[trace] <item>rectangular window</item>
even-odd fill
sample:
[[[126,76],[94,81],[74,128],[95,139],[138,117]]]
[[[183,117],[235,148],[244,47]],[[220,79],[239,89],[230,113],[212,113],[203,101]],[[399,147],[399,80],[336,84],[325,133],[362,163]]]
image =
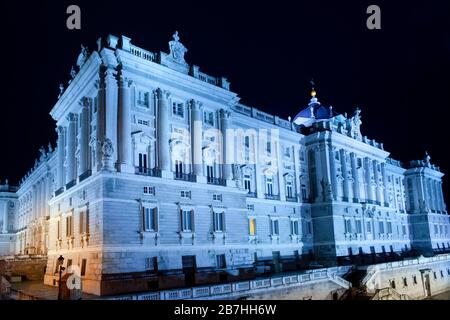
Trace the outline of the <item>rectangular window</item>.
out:
[[[61,239],[61,222],[62,221],[58,220],[57,225],[57,238],[58,240]]]
[[[180,197],[186,199],[191,199],[191,191],[182,190],[180,194]]]
[[[351,221],[350,219],[345,219],[345,233],[350,233],[352,232]]]
[[[158,270],[158,266],[157,257],[149,257],[145,259],[145,266],[147,271],[152,271],[156,272]]]
[[[216,232],[223,232],[224,230],[224,212],[214,212],[213,215],[214,221],[214,225],[213,225],[215,233]]]
[[[434,226],[434,230],[436,237],[438,234],[438,226],[436,223]]]
[[[384,234],[384,223],[383,221],[379,221],[379,232],[380,234]]]
[[[184,108],[183,103],[179,103],[173,102],[172,107],[173,115],[180,117],[184,117]]]
[[[289,158],[291,154],[290,151],[290,147],[286,147],[284,151],[284,155]]]
[[[267,142],[266,145],[266,149],[267,153],[271,153],[271,142]]]
[[[299,235],[298,220],[291,220],[291,234],[294,235],[298,236]]]
[[[205,111],[204,114],[204,123],[209,125],[212,126],[214,125],[214,114],[213,112]]]
[[[271,178],[266,178],[266,182],[267,192],[268,195],[273,195],[273,179]]]
[[[85,276],[86,270],[87,261],[86,259],[82,259],[81,272],[81,276]]]
[[[247,209],[250,210],[254,211],[254,204],[247,204]]]
[[[362,233],[362,227],[361,220],[356,220],[356,231],[359,235],[360,234]]]
[[[222,194],[213,194],[213,201],[222,201]]]
[[[79,215],[79,233],[81,234],[88,233],[89,231],[89,212],[87,211],[81,211]]]
[[[293,196],[293,194],[292,181],[287,181],[286,184],[286,196],[290,198],[294,197]]]
[[[192,232],[193,228],[193,214],[194,214],[193,210],[182,210],[181,212],[182,226],[182,230],[180,231],[188,232]]]
[[[301,188],[302,198],[303,201],[307,201],[308,200],[307,193],[306,185],[302,184]]]
[[[279,235],[279,223],[278,219],[274,219],[272,220],[271,221],[271,234],[274,235]]]
[[[417,285],[417,278],[415,274],[413,277],[413,284],[416,285]]]
[[[67,216],[66,219],[66,237],[72,237],[73,233],[73,223],[72,216]]]
[[[145,107],[148,107],[149,105],[149,94],[142,91],[138,91],[137,104],[137,105]]]
[[[255,218],[250,218],[249,221],[249,235],[251,236],[255,236],[256,234],[256,222]]]
[[[306,224],[307,234],[310,235],[312,234],[312,223],[311,221],[307,221]]]
[[[407,233],[406,230],[406,226],[404,225],[402,225],[402,234],[404,237]]]
[[[147,195],[153,195],[154,197],[155,193],[155,187],[153,186],[145,186],[143,189],[143,193]]]
[[[388,234],[392,234],[392,224],[389,220],[387,223],[387,232]]]
[[[245,190],[246,190],[250,192],[251,188],[251,176],[249,174],[245,174],[244,177],[244,186]]]
[[[143,207],[143,221],[144,231],[157,231],[157,209],[156,207],[152,208]]]

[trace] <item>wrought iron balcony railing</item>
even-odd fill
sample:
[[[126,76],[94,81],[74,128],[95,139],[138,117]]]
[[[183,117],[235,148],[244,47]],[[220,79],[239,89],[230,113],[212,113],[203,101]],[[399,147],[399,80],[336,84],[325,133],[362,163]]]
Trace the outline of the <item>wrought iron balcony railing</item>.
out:
[[[256,198],[257,197],[257,193],[255,192],[248,192],[247,195],[247,197]]]
[[[161,177],[161,170],[157,168],[156,168],[137,167],[135,173],[139,175],[142,175],[156,177]]]
[[[174,178],[175,180],[179,180],[191,182],[196,182],[196,176],[193,174],[189,173],[185,173],[175,172],[174,174]]]
[[[218,185],[222,186],[226,186],[226,180],[221,178],[211,177],[207,177],[207,183],[210,184]]]
[[[297,202],[297,198],[296,197],[292,197],[286,196],[286,201],[291,202]]]
[[[265,194],[265,198],[271,200],[280,200],[280,196],[279,195],[269,194]]]

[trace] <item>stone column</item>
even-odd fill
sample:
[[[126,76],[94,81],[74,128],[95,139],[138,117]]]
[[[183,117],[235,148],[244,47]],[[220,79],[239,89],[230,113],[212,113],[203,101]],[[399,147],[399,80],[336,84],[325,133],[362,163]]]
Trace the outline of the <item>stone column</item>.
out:
[[[335,152],[334,148],[330,145],[327,145],[327,149],[329,154],[330,176],[330,178],[332,186],[333,197],[336,201],[338,194],[338,185],[336,168],[335,157]]]
[[[79,146],[80,154],[79,165],[80,175],[86,172],[90,168],[88,167],[89,161],[89,116],[88,103],[89,103],[87,98],[83,98],[81,103],[80,124],[81,124],[79,138]]]
[[[222,158],[221,156],[223,171],[223,178],[227,180],[232,180],[232,170],[231,168],[232,164],[232,160],[231,153],[227,150],[228,146],[232,147],[232,144],[230,144],[230,134],[226,131],[231,128],[231,121],[230,117],[231,113],[228,111],[222,109],[220,112],[221,127],[222,137]]]
[[[157,123],[158,131],[158,167],[163,171],[170,171],[170,164],[169,141],[170,134],[169,129],[169,101],[170,93],[159,88],[157,89],[158,109],[158,119]]]
[[[349,181],[348,177],[347,160],[346,162],[347,157],[347,153],[344,149],[340,149],[341,169],[343,177],[343,191],[344,195],[343,196],[348,200],[346,201],[351,201],[351,199],[349,199]]]
[[[32,190],[32,217],[31,221],[35,219],[36,219],[37,215],[37,207],[38,203],[37,198],[37,186],[35,185],[33,185]]]
[[[353,191],[354,197],[355,199],[360,200],[360,193],[359,176],[357,168],[356,157],[355,153],[351,152],[350,155],[351,162],[352,174],[354,180],[353,187],[354,193]]]
[[[385,205],[389,203],[388,188],[388,182],[386,172],[386,163],[382,163],[381,166],[381,171],[383,184],[384,198],[384,203]]]
[[[65,184],[64,160],[65,156],[65,129],[64,127],[58,126],[56,131],[57,131],[58,136],[57,145],[57,189],[58,189],[62,188]]]
[[[122,172],[130,173],[134,173],[134,169],[132,164],[132,160],[131,123],[130,95],[129,85],[121,72],[118,79],[119,94],[118,113],[118,134],[117,138],[118,144],[118,169]]]
[[[373,164],[374,176],[376,192],[375,196],[377,203],[381,204],[381,192],[379,180],[378,163],[378,161],[377,160],[373,160]]]
[[[373,201],[373,191],[371,183],[371,175],[370,160],[367,156],[365,159],[364,157],[364,165],[366,185],[366,193],[367,193],[366,198],[367,202],[369,200]]]
[[[202,107],[201,103],[193,100],[190,101],[191,119],[191,140],[192,158],[193,171],[194,175],[199,176],[204,176],[203,169],[202,144]]]
[[[112,164],[117,160],[117,89],[116,80],[114,76],[114,71],[103,67],[100,73],[100,77],[98,97],[97,134],[98,170],[103,170],[114,171],[115,169]]]
[[[8,233],[8,201],[3,201],[2,205],[3,207],[3,222],[2,233]]]
[[[76,132],[77,114],[70,113],[67,119],[69,123],[68,122],[67,137],[67,152],[66,156],[67,172],[67,177],[68,183],[76,179],[76,163],[75,159],[76,145]]]
[[[442,211],[446,212],[446,207],[444,198],[443,196],[442,181],[439,181],[438,192],[439,190],[439,195]]]

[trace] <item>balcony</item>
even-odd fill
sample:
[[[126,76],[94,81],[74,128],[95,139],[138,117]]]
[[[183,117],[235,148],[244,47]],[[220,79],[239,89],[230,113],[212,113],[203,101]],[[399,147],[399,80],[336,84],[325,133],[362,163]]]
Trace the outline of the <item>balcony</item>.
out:
[[[81,182],[91,176],[92,173],[91,170],[88,170],[86,171],[79,176],[79,182]]]
[[[246,196],[249,197],[253,198],[257,198],[257,193],[255,192],[251,192],[249,191]]]
[[[55,191],[55,197],[58,196],[64,192],[64,187],[62,187],[58,189]]]
[[[226,186],[226,180],[221,178],[209,177],[207,177],[207,183],[210,184],[224,186]]]
[[[175,172],[174,175],[174,179],[177,180],[192,182],[196,182],[196,176],[194,174],[190,173],[185,173]]]
[[[291,202],[297,202],[297,198],[295,197],[290,196],[286,196],[286,201]]]
[[[70,182],[66,184],[66,190],[70,189],[72,187],[76,184],[76,180],[74,180],[70,181]]]
[[[161,170],[156,168],[137,167],[135,169],[135,173],[139,175],[149,176],[156,177],[161,177]]]
[[[280,200],[280,196],[279,195],[269,194],[265,194],[265,198],[269,200]]]

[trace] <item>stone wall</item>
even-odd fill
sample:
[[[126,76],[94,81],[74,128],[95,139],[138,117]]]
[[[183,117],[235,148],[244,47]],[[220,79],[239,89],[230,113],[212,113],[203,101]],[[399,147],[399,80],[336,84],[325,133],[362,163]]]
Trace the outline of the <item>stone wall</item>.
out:
[[[450,253],[429,258],[420,257],[420,258],[381,264],[371,266],[367,269],[368,273],[363,283],[366,287],[368,292],[373,293],[380,289],[391,287],[401,294],[405,294],[415,299],[422,299],[446,291],[450,290]]]
[[[42,256],[36,257],[26,256],[24,257],[10,257],[0,258],[0,274],[8,278],[15,276],[21,276],[23,280],[43,280],[47,263],[47,258]]]

